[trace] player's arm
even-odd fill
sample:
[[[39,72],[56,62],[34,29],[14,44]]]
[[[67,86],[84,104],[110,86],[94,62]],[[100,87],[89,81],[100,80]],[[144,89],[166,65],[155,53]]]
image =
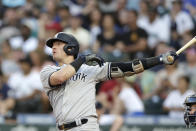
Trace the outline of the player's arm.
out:
[[[53,73],[51,75],[49,79],[49,82],[51,86],[61,85],[62,84],[67,80],[71,78],[79,69],[83,63],[87,63],[96,62],[100,65],[98,66],[102,66],[104,61],[99,57],[94,54],[90,54],[92,55],[86,55],[80,56],[71,63],[68,65]]]
[[[74,75],[76,72],[73,66],[72,65],[68,65],[55,72],[51,74],[50,78],[49,79],[50,86],[54,86],[59,85],[63,83]]]
[[[157,65],[164,64],[169,64],[169,65],[174,63],[177,58],[177,56],[175,52],[171,51],[169,52],[168,52],[159,56],[155,57],[148,58],[138,59],[128,62],[112,62],[111,65],[111,76],[112,78],[119,77],[130,76],[142,72],[147,69],[151,68]],[[173,61],[168,61],[168,56],[170,56],[174,57]]]

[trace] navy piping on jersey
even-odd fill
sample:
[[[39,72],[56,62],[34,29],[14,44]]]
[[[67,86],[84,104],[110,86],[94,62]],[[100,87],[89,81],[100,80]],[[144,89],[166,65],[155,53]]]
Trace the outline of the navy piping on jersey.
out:
[[[109,63],[108,66],[108,78],[109,80],[112,79],[111,76],[111,63]]]

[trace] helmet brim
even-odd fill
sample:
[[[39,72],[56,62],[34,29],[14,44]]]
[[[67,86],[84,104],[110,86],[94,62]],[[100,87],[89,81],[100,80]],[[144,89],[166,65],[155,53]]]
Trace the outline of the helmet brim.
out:
[[[50,38],[52,39],[48,39],[46,42],[46,45],[51,48],[52,48],[54,42],[56,41],[60,41],[64,43],[66,43],[62,40],[57,38]]]

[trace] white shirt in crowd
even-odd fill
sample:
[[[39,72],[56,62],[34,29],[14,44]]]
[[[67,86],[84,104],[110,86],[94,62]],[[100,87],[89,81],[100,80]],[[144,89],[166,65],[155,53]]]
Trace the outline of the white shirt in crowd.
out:
[[[179,90],[175,90],[171,92],[170,92],[166,99],[165,100],[163,104],[164,107],[171,108],[181,108],[185,107],[183,105],[184,100],[185,102],[186,97],[195,93],[195,92],[191,90],[187,90],[184,94],[181,94]],[[170,117],[183,117],[184,113],[183,111],[170,111],[169,114]]]
[[[90,44],[90,35],[89,31],[81,27],[76,30],[71,29],[73,28],[68,28],[64,30],[65,33],[72,34],[78,41],[81,46],[83,46],[88,47]]]
[[[8,85],[10,86],[11,90],[10,96],[14,98],[20,98],[31,95],[35,90],[43,90],[42,84],[40,78],[40,74],[37,72],[33,71],[28,75],[26,76],[22,73],[18,72],[10,76],[9,80],[8,81]]]
[[[193,22],[189,14],[183,11],[180,11],[175,18],[175,21],[177,25],[177,32],[182,35],[184,33],[187,31],[191,30],[195,27],[194,26]]]
[[[10,42],[12,49],[23,49],[21,50],[25,53],[29,53],[33,51],[37,48],[38,44],[38,40],[36,38],[32,37],[31,37],[24,41],[22,37],[20,36],[16,36],[18,37],[14,37],[10,39]]]
[[[123,87],[119,95],[119,98],[123,101],[127,114],[131,114],[137,112],[144,112],[144,107],[143,103],[137,94],[134,90],[134,89],[128,86],[129,87]]]
[[[148,40],[148,46],[151,48],[155,48],[155,47],[158,43],[158,42],[162,41],[164,42],[168,42],[170,37],[170,27],[167,23],[167,22],[164,18],[160,18],[158,17],[151,23],[148,18],[144,17],[139,17],[138,21],[137,22],[137,23],[139,27],[144,29],[149,35]]]

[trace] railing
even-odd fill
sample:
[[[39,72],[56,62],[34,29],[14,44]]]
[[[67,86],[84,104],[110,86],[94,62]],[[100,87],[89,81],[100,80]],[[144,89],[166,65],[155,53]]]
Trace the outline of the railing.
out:
[[[125,120],[122,128],[121,131],[196,131],[196,128],[192,128],[188,129],[185,127],[184,120],[181,118],[171,118],[167,116],[155,115],[157,116],[149,115],[144,115],[142,116],[124,116]],[[12,124],[7,124],[5,119],[1,116],[0,117],[0,131],[49,131],[57,131],[56,128],[55,119],[52,114],[18,114],[17,116],[16,123]],[[102,124],[100,125],[101,131],[109,131],[111,124],[107,124],[107,125]]]

